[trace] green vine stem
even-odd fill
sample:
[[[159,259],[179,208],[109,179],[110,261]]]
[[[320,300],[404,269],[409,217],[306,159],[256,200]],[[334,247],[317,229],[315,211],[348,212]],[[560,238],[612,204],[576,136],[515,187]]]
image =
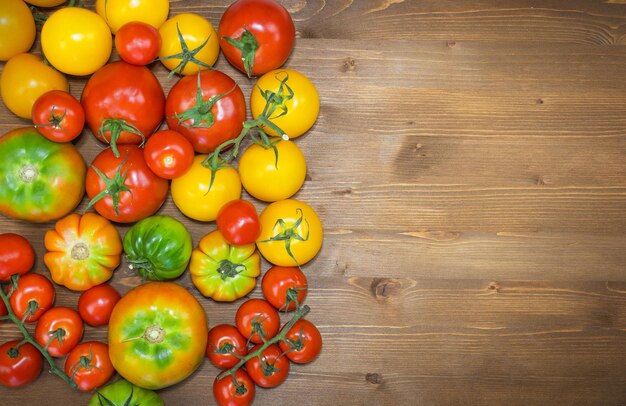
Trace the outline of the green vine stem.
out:
[[[24,338],[20,345],[27,342],[33,345],[43,356],[50,365],[50,371],[62,379],[74,389],[78,388],[77,384],[61,369],[57,366],[53,357],[48,352],[46,348],[41,346],[38,342],[34,340],[26,328],[23,321],[18,318],[13,311],[10,305],[9,298],[15,289],[11,289],[7,294],[0,288],[0,296],[6,307],[8,313],[4,318],[11,320],[15,324],[16,324],[21,333],[23,334]],[[48,345],[55,337],[54,335],[48,342]]]

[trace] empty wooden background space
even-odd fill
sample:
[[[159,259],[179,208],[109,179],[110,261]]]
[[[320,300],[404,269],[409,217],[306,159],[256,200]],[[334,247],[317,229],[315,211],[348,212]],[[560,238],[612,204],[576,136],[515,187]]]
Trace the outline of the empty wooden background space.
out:
[[[323,354],[312,364],[293,367],[287,381],[274,390],[258,390],[256,404],[319,405],[484,404],[624,404],[626,396],[626,1],[488,0],[459,1],[409,0],[282,0],[296,21],[297,45],[287,65],[308,75],[318,87],[322,102],[321,115],[311,132],[297,141],[308,161],[308,180],[296,197],[312,205],[320,213],[326,233],[322,252],[304,268],[310,282],[310,319],[319,327],[324,339]],[[71,391],[61,380],[44,373],[36,383],[20,390],[0,389],[0,404],[85,404],[91,395]],[[206,361],[189,380],[160,392],[167,405],[215,404],[209,388],[218,371]],[[36,272],[47,273],[42,261],[44,232],[54,224],[30,224],[0,217],[0,232],[18,232],[30,238],[38,253]],[[170,15],[189,11],[205,16],[217,27],[228,0],[172,0]],[[233,321],[237,304],[218,304],[200,296],[187,275],[178,281],[200,298],[212,325]],[[216,226],[186,220],[169,199],[160,211],[186,221],[195,243]],[[103,148],[86,129],[77,142],[88,163]],[[29,125],[0,106],[0,132]],[[254,84],[230,67],[222,55],[216,67],[234,77],[248,95]],[[139,282],[121,266],[112,282],[123,293]],[[75,306],[78,295],[58,286],[56,304]],[[176,81],[157,63],[152,66],[167,92]],[[17,330],[8,324],[0,325],[0,342],[19,337]],[[87,329],[85,338],[106,340],[106,329]],[[72,78],[70,91],[79,98],[85,79]],[[261,297],[258,287],[251,296]]]

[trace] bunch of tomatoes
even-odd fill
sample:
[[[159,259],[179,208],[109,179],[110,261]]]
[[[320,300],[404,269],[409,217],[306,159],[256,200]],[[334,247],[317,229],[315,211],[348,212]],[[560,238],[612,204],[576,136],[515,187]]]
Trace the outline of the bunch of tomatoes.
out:
[[[17,234],[0,234],[0,317],[15,322],[25,338],[0,346],[0,384],[19,387],[37,379],[45,358],[54,372],[78,390],[97,391],[92,402],[123,404],[160,401],[153,391],[178,383],[196,370],[206,355],[221,371],[212,389],[219,404],[251,404],[255,386],[274,387],[287,377],[290,362],[310,363],[321,351],[321,335],[314,325],[303,318],[310,309],[303,303],[308,287],[301,267],[314,258],[322,247],[323,229],[319,216],[309,204],[293,198],[306,180],[306,159],[294,139],[308,132],[318,118],[320,103],[315,85],[302,73],[284,66],[295,45],[295,27],[287,10],[276,0],[235,0],[224,12],[217,31],[205,17],[191,12],[169,16],[169,0],[96,0],[95,11],[66,0],[3,0],[0,6],[0,61],[6,61],[0,79],[1,98],[11,112],[32,122],[32,126],[12,130],[0,137],[0,213],[13,219],[42,223],[57,221],[45,234],[43,260],[55,284],[81,293],[76,309],[54,306],[55,286],[46,276],[31,272],[35,254],[29,242]],[[234,325],[218,325],[208,331],[206,316],[196,297],[174,282],[189,268],[193,284],[202,295],[222,303],[244,298],[254,289],[261,274],[261,256],[272,265],[261,281],[264,299],[248,299],[238,307]],[[182,215],[197,222],[215,222],[217,228],[201,237],[196,246],[183,222],[158,212],[169,194]],[[108,282],[124,258],[145,282],[122,296]],[[236,80],[212,67],[221,53],[243,75],[257,80],[249,97],[250,120],[245,97]],[[86,128],[105,146],[88,165],[74,143]],[[84,322],[92,326],[108,326],[108,342],[82,341]],[[162,63],[177,80],[166,95],[150,65]],[[79,100],[70,93],[66,74],[87,80]],[[46,60],[30,52],[36,36],[36,19],[41,21],[41,49]],[[241,198],[243,190],[266,206],[259,215],[253,202]],[[86,194],[89,200],[84,214],[74,212]],[[292,318],[281,327],[279,312],[293,312]],[[57,368],[53,357],[66,357],[64,371]],[[115,223],[132,225],[122,238]],[[125,379],[104,387],[116,371]],[[24,323],[37,323],[32,338]],[[33,7],[52,7],[46,15]],[[110,61],[114,48],[121,60]]]

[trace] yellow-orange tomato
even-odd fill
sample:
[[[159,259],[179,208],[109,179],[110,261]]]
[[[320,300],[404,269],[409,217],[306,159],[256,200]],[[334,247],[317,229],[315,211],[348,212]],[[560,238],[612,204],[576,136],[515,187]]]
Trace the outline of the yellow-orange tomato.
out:
[[[69,0],[24,0],[28,3],[34,6],[47,8],[48,7],[55,7],[67,2]]]
[[[34,43],[36,31],[36,28],[33,16],[27,5],[21,0],[2,0],[0,3],[0,61],[6,61],[14,56],[28,51]]]
[[[115,269],[120,264],[122,251],[122,244],[120,236],[115,226],[105,218],[92,212],[81,215],[74,213],[58,221],[53,229],[48,231],[45,235],[44,244],[48,251],[44,256],[44,262],[50,271],[52,278],[57,284],[62,285],[72,290],[83,291],[105,282],[111,278]]]
[[[169,12],[169,0],[96,0],[96,11],[108,24],[113,34],[116,34],[119,29],[125,24],[129,22],[138,21],[146,23],[158,29],[167,19]]]

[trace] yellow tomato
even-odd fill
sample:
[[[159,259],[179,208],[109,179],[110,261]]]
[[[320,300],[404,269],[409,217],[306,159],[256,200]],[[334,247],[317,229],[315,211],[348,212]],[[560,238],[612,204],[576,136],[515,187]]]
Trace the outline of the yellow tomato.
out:
[[[184,75],[194,74],[199,70],[208,69],[216,62],[219,52],[219,43],[217,34],[213,26],[206,18],[194,13],[180,13],[169,19],[158,29],[162,40],[159,55],[160,61],[171,71]],[[186,59],[178,33],[179,29],[187,48]],[[201,49],[193,54],[197,48]]]
[[[314,258],[321,248],[323,237],[323,230],[321,222],[316,212],[306,203],[293,199],[286,199],[269,204],[263,211],[259,217],[262,230],[261,234],[257,240],[257,247],[264,258],[272,264],[280,266],[297,266],[302,265]]]
[[[296,138],[307,132],[313,125],[318,117],[320,106],[319,95],[314,85],[306,76],[299,72],[291,69],[281,69],[267,72],[258,80],[251,93],[250,101],[252,116],[256,119],[264,114],[290,138]],[[262,127],[270,136],[281,136],[269,126]]]
[[[306,163],[304,155],[298,146],[292,141],[279,140],[275,145],[276,151],[272,148],[266,148],[258,144],[251,144],[240,157],[238,168],[243,186],[250,195],[260,200],[271,202],[288,198],[294,195],[304,183],[306,174]]]
[[[169,11],[169,0],[96,0],[96,11],[107,23],[114,35],[126,23],[134,21],[140,21],[148,24],[158,29],[168,17]]]
[[[43,63],[39,57],[32,54],[23,53],[13,57],[5,64],[0,81],[0,86],[1,96],[8,109],[20,117],[30,119],[33,105],[38,98],[43,94],[52,90],[58,90],[69,91],[68,81],[63,74],[55,70],[51,67]]]
[[[27,5],[21,0],[0,0],[0,61],[6,61],[16,55],[27,52],[34,43],[36,31],[35,22],[32,14]]]
[[[171,185],[171,192],[173,200],[178,209],[186,216],[199,221],[212,221],[216,219],[219,209],[226,203],[240,198],[242,189],[239,175],[234,167],[228,166],[217,171],[213,183],[209,191],[211,176],[211,170],[203,166],[202,162],[208,155],[197,155],[190,169],[183,175],[172,180]]]
[[[57,69],[67,74],[79,76],[90,75],[106,64],[112,51],[112,41],[111,32],[105,21],[96,13],[80,7],[61,8],[53,13],[44,23],[41,33],[41,43],[43,52],[49,62]]]
[[[24,0],[28,3],[35,6],[40,7],[53,7],[58,6],[68,1],[69,0]]]

